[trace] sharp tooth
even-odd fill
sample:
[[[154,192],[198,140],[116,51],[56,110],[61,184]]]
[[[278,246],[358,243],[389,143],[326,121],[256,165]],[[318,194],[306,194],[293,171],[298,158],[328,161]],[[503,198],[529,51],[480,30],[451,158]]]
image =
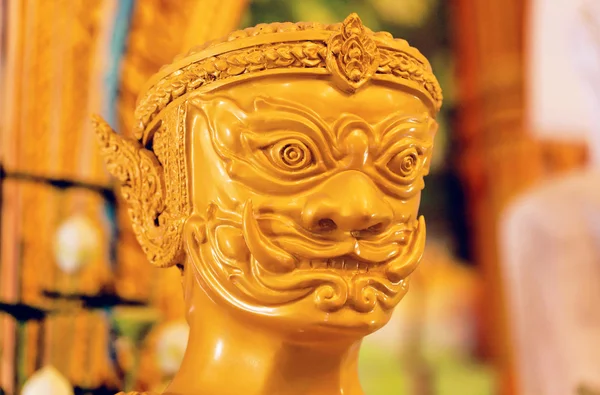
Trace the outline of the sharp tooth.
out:
[[[347,263],[345,259],[342,259],[341,262],[341,269],[344,270],[347,268]]]
[[[359,269],[359,262],[354,260],[350,260],[352,261],[347,262],[347,269],[351,270],[356,271]]]

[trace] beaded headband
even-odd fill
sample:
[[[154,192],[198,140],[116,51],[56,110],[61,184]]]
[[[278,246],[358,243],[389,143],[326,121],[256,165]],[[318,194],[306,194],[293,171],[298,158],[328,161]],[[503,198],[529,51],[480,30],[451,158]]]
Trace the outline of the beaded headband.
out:
[[[300,72],[330,75],[334,84],[343,91],[351,93],[362,87],[371,79],[397,83],[413,88],[431,107],[433,112],[439,111],[442,101],[441,89],[426,58],[404,40],[395,39],[387,32],[373,32],[363,25],[358,15],[352,14],[342,23],[328,25],[315,23],[281,23],[263,24],[232,33],[224,39],[209,42],[190,51],[159,71],[151,80],[139,99],[135,115],[136,122],[133,133],[136,138],[145,141],[148,128],[163,109],[176,99],[190,92],[214,88],[241,78],[272,73],[296,73]]]

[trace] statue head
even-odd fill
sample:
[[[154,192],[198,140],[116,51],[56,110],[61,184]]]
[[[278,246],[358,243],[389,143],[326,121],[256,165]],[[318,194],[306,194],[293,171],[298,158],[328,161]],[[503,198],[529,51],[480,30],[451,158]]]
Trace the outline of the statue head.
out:
[[[428,173],[441,91],[426,59],[415,49],[386,33],[372,33],[354,13],[341,24],[285,23],[261,25],[233,33],[225,39],[196,48],[162,69],[148,84],[138,103],[133,140],[116,135],[103,121],[96,119],[98,136],[110,171],[120,182],[137,238],[151,263],[160,267],[179,265],[186,273],[185,287],[197,287],[232,314],[284,332],[305,333],[309,336],[327,332],[363,336],[383,326],[408,288],[408,277],[420,260],[425,244],[425,222],[417,215],[424,176]]]

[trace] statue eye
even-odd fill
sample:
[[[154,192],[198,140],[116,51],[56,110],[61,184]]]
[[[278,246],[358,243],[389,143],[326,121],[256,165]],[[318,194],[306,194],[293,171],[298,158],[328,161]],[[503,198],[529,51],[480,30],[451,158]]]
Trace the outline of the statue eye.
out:
[[[308,168],[313,162],[313,157],[310,149],[301,141],[293,139],[287,139],[274,144],[269,150],[269,157],[272,163],[283,170],[292,171],[298,171]]]
[[[411,147],[400,152],[396,154],[391,158],[387,164],[387,168],[392,172],[397,175],[403,178],[410,178],[417,171],[420,166],[420,159],[418,151],[415,148]]]

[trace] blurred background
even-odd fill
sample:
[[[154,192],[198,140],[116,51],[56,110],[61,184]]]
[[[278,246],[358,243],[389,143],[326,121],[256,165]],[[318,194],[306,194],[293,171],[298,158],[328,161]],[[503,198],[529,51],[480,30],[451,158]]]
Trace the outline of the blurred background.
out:
[[[144,82],[177,54],[194,45],[258,23],[280,21],[338,22],[356,11],[367,26],[406,39],[430,60],[445,95],[431,174],[427,179],[421,210],[428,220],[427,254],[390,325],[366,339],[361,356],[360,372],[367,395],[562,395],[600,394],[600,179],[597,171],[600,149],[600,11],[599,0],[19,0],[0,1],[0,205],[0,394],[113,394],[117,389],[161,390],[179,367],[187,336],[177,269],[153,269],[146,261],[128,225],[127,215],[96,151],[88,115],[97,111],[119,132],[127,135],[132,127],[135,100]]]

